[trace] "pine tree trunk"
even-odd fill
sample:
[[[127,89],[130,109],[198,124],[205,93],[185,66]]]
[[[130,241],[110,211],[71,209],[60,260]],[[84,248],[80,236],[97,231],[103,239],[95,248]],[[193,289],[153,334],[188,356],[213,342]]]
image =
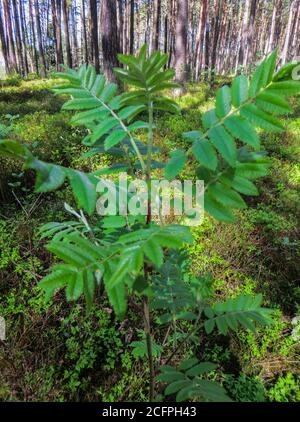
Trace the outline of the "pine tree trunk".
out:
[[[1,3],[0,6],[0,33],[1,49],[3,56],[5,64],[5,70],[8,75],[10,72],[10,65],[8,55],[7,47],[6,36],[3,23],[2,14]]]
[[[10,0],[3,0],[4,16],[4,21],[6,22],[7,34],[7,40],[8,40],[7,44],[8,54],[10,65],[10,69],[13,71],[18,72],[18,68],[15,50],[14,40],[13,33],[12,24],[10,4]]]
[[[134,52],[134,25],[135,27],[134,18],[134,0],[130,0],[130,51],[129,49],[130,54],[133,54]]]
[[[181,95],[186,92],[187,70],[187,37],[188,15],[188,0],[177,0],[177,11],[176,30],[175,53],[175,64],[176,80],[181,86],[181,88],[175,90],[175,95]]]
[[[291,32],[293,16],[295,11],[295,7],[297,3],[297,1],[295,0],[293,0],[290,6],[288,21],[286,29],[284,46],[282,51],[281,60],[282,64],[285,64],[287,59],[289,45],[291,37]]]
[[[19,70],[21,75],[24,76],[25,74],[24,64],[23,53],[20,30],[19,17],[19,15],[16,0],[12,0],[12,3],[14,15],[14,25],[16,44],[16,48],[19,66]]]
[[[40,16],[39,5],[38,0],[34,0],[35,11],[36,25],[37,35],[39,50],[40,71],[42,77],[46,77],[46,64],[45,59],[43,46],[41,29]]]
[[[56,8],[55,6],[56,12],[56,29],[57,49],[57,59],[58,65],[62,65],[64,62],[63,52],[62,41],[62,7],[61,0],[56,0]]]
[[[70,5],[70,9],[72,20],[72,34],[73,54],[73,65],[76,67],[78,64],[78,50],[77,31],[77,25],[76,12],[75,8],[76,4],[72,4],[74,5]]]
[[[119,50],[118,44],[117,27],[116,0],[102,0],[101,21],[101,36],[103,56],[104,71],[106,76],[109,81],[115,81],[115,77],[113,73],[113,67],[116,67],[118,64],[117,57],[117,53]]]
[[[51,0],[51,5],[52,19],[53,35],[55,50],[55,56],[56,70],[59,70],[58,50],[57,39],[57,28],[56,11],[56,7],[55,0]]]
[[[31,32],[31,36],[32,54],[34,66],[34,70],[38,75],[39,73],[38,57],[37,53],[36,44],[35,27],[34,22],[33,11],[32,0],[29,0],[29,13]]]
[[[100,72],[99,54],[98,33],[98,20],[97,5],[97,1],[95,0],[90,0],[90,5],[91,27],[91,31],[92,51],[93,59],[97,74],[98,73]]]
[[[22,37],[22,45],[24,57],[24,66],[25,76],[27,76],[29,72],[28,62],[27,55],[27,51],[26,34],[24,20],[24,6],[22,1],[19,1],[19,10],[20,24]]]
[[[71,48],[70,43],[69,26],[68,11],[67,6],[67,2],[66,0],[62,0],[62,10],[64,26],[65,40],[66,52],[67,60],[67,64],[69,68],[72,68],[72,63]]]
[[[153,37],[152,44],[153,50],[156,51],[159,49],[160,32],[161,22],[161,0],[155,0],[155,4],[154,23]]]
[[[118,43],[121,54],[122,53],[124,52],[123,47],[124,42],[123,29],[123,2],[122,0],[118,0]]]
[[[83,47],[83,52],[84,62],[87,63],[88,63],[88,47],[87,38],[86,19],[85,11],[86,9],[85,4],[85,0],[82,0],[81,13],[82,29]]]

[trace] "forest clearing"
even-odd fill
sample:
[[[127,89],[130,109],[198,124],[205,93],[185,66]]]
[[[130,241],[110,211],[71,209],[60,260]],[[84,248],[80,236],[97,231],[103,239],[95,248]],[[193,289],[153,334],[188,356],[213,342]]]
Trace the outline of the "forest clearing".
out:
[[[0,402],[163,402],[273,402],[299,402],[300,290],[299,284],[300,96],[300,1],[154,0],[47,1],[1,0],[0,5],[0,41],[5,75],[0,81]],[[159,180],[165,186],[153,191]]]

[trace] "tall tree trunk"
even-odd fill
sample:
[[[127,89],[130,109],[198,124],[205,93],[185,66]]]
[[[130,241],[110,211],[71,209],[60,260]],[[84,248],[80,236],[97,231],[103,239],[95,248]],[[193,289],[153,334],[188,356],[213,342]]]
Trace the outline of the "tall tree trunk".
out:
[[[181,86],[181,88],[175,90],[175,95],[180,95],[186,92],[187,70],[187,36],[188,14],[188,0],[177,0],[177,11],[176,30],[175,53],[175,64],[176,80]]]
[[[35,26],[34,22],[33,11],[32,0],[29,0],[29,14],[31,30],[31,37],[32,53],[34,65],[34,69],[37,74],[39,73],[39,68],[37,51],[36,44]]]
[[[101,19],[101,34],[103,57],[104,71],[106,76],[109,81],[115,81],[115,77],[113,73],[113,67],[118,65],[117,57],[117,53],[119,50],[118,44],[117,27],[116,0],[102,0]]]
[[[211,62],[211,72],[210,83],[213,84],[214,82],[215,75],[216,71],[216,58],[218,42],[219,41],[220,29],[221,18],[223,5],[223,0],[216,0],[216,13],[214,18],[213,33],[213,41],[212,45]]]
[[[38,0],[34,0],[35,11],[36,25],[37,35],[39,50],[40,71],[42,77],[46,77],[46,64],[44,52],[42,37],[41,29],[40,16],[39,5]]]
[[[22,45],[24,56],[24,67],[25,75],[27,76],[29,72],[28,62],[27,55],[27,49],[26,34],[24,20],[24,6],[22,1],[19,1],[19,10],[20,24],[22,37]]]
[[[62,65],[64,62],[63,52],[62,41],[62,7],[61,0],[56,0],[56,29],[57,49],[57,57],[58,65]]]
[[[122,0],[118,0],[118,43],[121,54],[122,53],[124,52],[123,45],[124,45],[123,26],[123,2]]]
[[[20,25],[18,9],[17,5],[16,0],[12,0],[12,3],[14,15],[14,24],[16,43],[16,48],[19,66],[19,70],[22,76],[26,75],[25,74],[24,64],[23,53],[20,29]]]
[[[67,2],[66,0],[62,0],[62,10],[64,26],[65,40],[66,52],[67,60],[67,64],[69,68],[72,68],[72,59],[70,42],[69,27],[68,10],[67,6]]]
[[[78,50],[77,31],[77,27],[76,8],[76,3],[75,1],[73,5],[71,4],[69,9],[71,14],[72,20],[71,18],[72,24],[72,35],[73,53],[73,65],[76,67],[78,63]]]
[[[157,51],[159,48],[160,33],[161,21],[161,0],[155,0],[154,21],[154,26],[153,35],[152,46],[153,50]]]
[[[57,24],[56,5],[55,0],[51,0],[51,5],[52,19],[53,35],[55,51],[55,58],[56,70],[59,70],[58,50],[57,37]]]
[[[134,24],[135,26],[134,19],[134,11],[135,7],[134,0],[130,0],[130,54],[133,54],[134,52]]]
[[[5,64],[5,70],[7,74],[10,72],[10,65],[8,55],[7,47],[6,36],[4,27],[3,22],[2,15],[1,2],[0,5],[0,34],[1,48]]]
[[[7,40],[8,40],[7,44],[9,61],[10,61],[10,67],[12,71],[18,72],[18,68],[16,56],[15,51],[15,47],[13,34],[12,23],[10,4],[10,0],[3,0],[4,16],[4,20],[6,21],[7,33]]]
[[[82,0],[81,12],[82,28],[83,47],[83,52],[84,62],[87,63],[88,63],[88,47],[87,38],[86,19],[85,11],[86,9],[85,4],[85,0]]]
[[[196,43],[195,56],[195,80],[197,81],[199,77],[199,74],[201,69],[203,54],[203,46],[205,38],[205,26],[206,22],[205,21],[207,13],[207,0],[203,0],[201,7],[199,21],[199,25]]]
[[[285,40],[282,52],[281,59],[282,64],[285,64],[287,59],[289,43],[290,43],[291,36],[291,32],[293,17],[295,10],[295,6],[297,5],[297,1],[295,0],[293,0],[290,6],[288,21],[285,34]]]
[[[168,26],[169,26],[168,23],[168,17],[167,12],[164,19],[164,53],[167,54],[168,50],[168,29],[169,31]]]
[[[99,54],[98,33],[98,21],[97,4],[97,0],[90,0],[90,5],[91,27],[91,33],[92,47],[93,59],[97,74],[98,73],[100,72]],[[117,34],[117,29],[116,31],[116,36]]]
[[[245,55],[246,57],[245,51],[247,47],[246,45],[248,37],[249,19],[250,0],[246,0],[245,5],[244,14],[241,32],[241,36],[239,52],[239,64],[244,66],[245,64]]]

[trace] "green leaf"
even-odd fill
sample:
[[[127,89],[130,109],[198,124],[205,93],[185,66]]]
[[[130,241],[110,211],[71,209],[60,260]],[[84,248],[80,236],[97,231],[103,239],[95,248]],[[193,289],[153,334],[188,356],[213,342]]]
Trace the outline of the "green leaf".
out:
[[[159,244],[156,243],[155,240],[149,239],[150,240],[146,241],[143,247],[143,250],[145,254],[152,263],[158,268],[160,268],[163,263],[163,251]]]
[[[68,301],[74,301],[78,299],[81,295],[83,292],[83,276],[82,272],[78,272],[75,277],[72,278],[68,281],[66,289],[66,297]]]
[[[239,107],[247,100],[248,96],[248,82],[247,78],[243,75],[239,75],[241,76],[236,77],[233,82],[232,84],[231,91],[232,103],[235,107]]]
[[[215,170],[217,166],[218,163],[217,156],[214,149],[208,140],[204,139],[202,140],[197,140],[193,143],[192,150],[194,155],[199,162],[211,170]]]
[[[108,103],[115,95],[118,89],[118,87],[116,84],[112,83],[110,83],[105,86],[99,97],[103,103]],[[98,102],[99,104],[99,99]]]
[[[217,402],[230,402],[232,401],[227,395],[223,387],[221,386],[217,383],[212,381],[204,380],[197,380],[197,384],[198,390],[195,390],[193,395],[197,397],[197,392],[199,391],[198,395],[210,401]]]
[[[267,175],[268,173],[268,165],[269,164],[252,162],[253,163],[238,163],[236,167],[236,176],[242,177],[244,178],[253,180]]]
[[[268,85],[272,81],[275,67],[277,54],[277,50],[273,50],[275,51],[257,67],[251,80],[250,85],[249,91],[251,97],[254,97],[260,90]]]
[[[279,132],[283,131],[284,128],[280,122],[274,117],[261,110],[253,104],[247,104],[242,107],[240,111],[241,115],[257,126],[270,131]]]
[[[175,393],[190,385],[192,383],[188,380],[177,380],[168,385],[165,390],[165,395],[170,395]]]
[[[43,278],[39,283],[38,286],[45,291],[46,297],[48,301],[52,296],[55,290],[64,287],[66,284],[68,279],[74,277],[74,273],[70,272],[70,270],[68,267],[64,267],[57,265],[58,266],[54,267],[52,273]]]
[[[255,148],[259,148],[260,144],[259,138],[255,130],[251,124],[249,124],[247,120],[239,116],[232,115],[224,120],[224,124],[225,126],[233,136],[244,142],[249,145],[253,146]]]
[[[106,288],[109,300],[112,306],[117,317],[117,318],[121,319],[125,317],[124,316],[126,312],[127,307],[126,292],[124,284],[119,284],[117,288],[112,288],[108,286]]]
[[[206,192],[205,194],[204,203],[204,207],[207,212],[213,217],[218,220],[224,222],[231,223],[235,222],[235,218],[234,216],[228,208],[216,200],[214,196],[209,193],[211,192]]]
[[[99,97],[101,94],[103,90],[105,83],[105,79],[104,75],[97,75],[96,79],[92,88],[91,93],[97,97]]]
[[[216,111],[217,117],[221,118],[225,116],[230,112],[231,108],[231,99],[230,88],[226,85],[225,85],[217,91],[216,98]]]
[[[79,207],[82,208],[90,215],[94,212],[96,205],[96,201],[97,197],[96,193],[96,189],[95,187],[87,175],[81,172],[72,170],[74,171],[69,171],[68,175],[73,192],[76,199]]]
[[[203,133],[197,130],[195,130],[193,131],[185,132],[181,135],[186,139],[193,142],[194,141],[203,139]]]
[[[117,120],[113,117],[111,117],[102,122],[98,125],[96,127],[93,131],[91,139],[91,144],[93,144],[104,135],[119,124],[118,120]]]
[[[217,126],[209,130],[208,135],[210,139],[215,147],[226,161],[227,161],[230,166],[234,167],[236,163],[237,155],[236,145],[233,139],[224,128],[223,126]]]
[[[145,106],[143,105],[139,105],[135,106],[129,106],[122,109],[119,113],[119,118],[122,120],[131,120],[131,119],[142,111],[145,110]]]
[[[209,319],[211,320],[206,320],[204,324],[204,327],[207,334],[210,334],[213,330],[215,326],[215,320],[213,319]]]
[[[2,156],[6,156],[16,158],[25,159],[25,158],[30,156],[31,154],[29,150],[23,145],[13,140],[3,139],[1,140],[0,141],[0,153]]]
[[[247,207],[246,204],[240,195],[236,192],[226,186],[222,184],[217,182],[209,186],[208,190],[209,194],[213,196],[216,200],[217,201],[221,203],[227,207],[234,208],[238,208],[242,209]]]
[[[65,110],[88,110],[99,107],[99,100],[94,98],[80,98],[76,99],[73,99],[68,101],[63,105],[62,109]]]
[[[157,376],[156,380],[163,382],[171,382],[181,380],[185,380],[186,383],[186,381],[184,376],[185,375],[180,372],[174,370],[171,372],[165,372]],[[170,394],[172,394],[171,392]]]
[[[203,117],[202,115],[202,120],[203,126],[207,129],[208,129],[215,125],[218,121],[215,108],[210,110],[204,113]]]
[[[268,92],[263,92],[257,96],[256,101],[257,106],[261,108],[267,112],[275,114],[283,114],[290,113],[292,110],[289,105],[288,102],[278,95],[276,95],[267,91]]]
[[[181,150],[177,150],[172,152],[171,153],[171,157],[167,164],[165,168],[165,177],[169,180],[173,179],[174,178],[180,173],[184,166],[186,161],[186,155],[185,151]]]
[[[124,216],[119,216],[115,215],[117,216],[107,216],[103,218],[102,224],[101,224],[103,228],[120,228],[126,226],[126,220]]]
[[[27,168],[31,168],[37,171],[37,175],[36,179],[35,188],[36,192],[46,192],[54,190],[60,187],[63,183],[65,179],[65,174],[64,169],[60,167],[52,164],[45,163],[39,160],[35,159],[30,161],[24,166]]]
[[[232,182],[232,188],[239,192],[249,196],[256,196],[259,194],[257,189],[256,187],[251,181],[239,176],[235,176]]]
[[[280,94],[281,95],[288,96],[295,95],[299,93],[300,93],[300,82],[298,81],[289,80],[287,81],[282,81],[274,83],[273,82],[267,90],[268,93],[273,93],[276,95]]]
[[[178,369],[181,370],[185,371],[189,369],[198,363],[200,361],[197,358],[193,357],[184,361],[179,365]]]
[[[106,151],[113,147],[114,146],[120,143],[127,135],[125,131],[120,129],[121,130],[116,130],[111,133],[105,140],[104,143],[104,147]]]
[[[217,365],[214,364],[209,362],[202,362],[189,369],[186,373],[187,376],[198,376],[212,371],[216,369]]]

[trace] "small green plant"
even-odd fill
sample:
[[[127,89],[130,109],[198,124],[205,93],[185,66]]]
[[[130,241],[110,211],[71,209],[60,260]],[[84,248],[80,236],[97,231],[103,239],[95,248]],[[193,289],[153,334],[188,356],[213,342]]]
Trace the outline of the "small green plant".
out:
[[[39,283],[50,299],[58,288],[65,288],[68,301],[77,300],[83,293],[89,310],[92,306],[97,286],[104,288],[117,318],[124,318],[129,296],[135,296],[141,304],[144,322],[144,338],[134,346],[137,355],[143,356],[146,349],[149,368],[149,400],[155,398],[155,381],[168,383],[165,395],[177,394],[177,400],[186,400],[194,397],[203,400],[230,400],[221,386],[204,377],[216,367],[211,362],[200,362],[194,356],[175,367],[170,365],[180,350],[203,329],[209,335],[214,329],[225,336],[229,330],[236,331],[244,328],[254,331],[256,324],[266,325],[271,322],[270,311],[262,306],[262,295],[244,295],[215,304],[211,303],[211,285],[207,277],[186,280],[185,275],[175,270],[180,262],[173,253],[194,241],[188,226],[160,221],[153,217],[150,198],[147,198],[147,215],[121,216],[106,216],[97,225],[83,213],[93,216],[96,207],[97,195],[96,187],[100,175],[111,175],[125,171],[146,181],[148,187],[155,172],[164,170],[165,179],[172,180],[180,174],[188,160],[195,162],[195,176],[205,182],[205,210],[215,219],[229,223],[235,222],[234,210],[245,208],[246,204],[242,196],[259,195],[254,180],[267,174],[269,164],[265,152],[260,150],[260,140],[256,127],[275,132],[283,131],[283,127],[274,115],[289,113],[291,109],[285,97],[300,93],[300,83],[291,79],[292,65],[286,65],[275,74],[277,52],[275,51],[259,65],[250,81],[243,75],[236,77],[230,87],[226,85],[217,91],[216,107],[203,114],[202,119],[203,130],[190,131],[182,135],[191,143],[191,148],[172,151],[167,164],[156,158],[160,150],[153,145],[154,120],[156,112],[178,113],[179,109],[173,101],[162,94],[164,90],[175,88],[173,70],[164,70],[168,56],[157,51],[147,58],[145,45],[137,57],[118,55],[125,68],[115,70],[116,75],[130,88],[127,92],[117,95],[117,84],[107,83],[103,75],[97,75],[94,67],[83,65],[77,71],[69,69],[58,75],[68,83],[55,88],[55,93],[71,95],[71,99],[64,104],[63,109],[76,112],[70,120],[74,125],[85,126],[89,132],[82,143],[90,148],[90,156],[104,153],[123,158],[122,162],[115,163],[108,168],[88,173],[39,160],[24,146],[11,139],[0,141],[0,153],[6,156],[18,158],[25,161],[24,168],[36,170],[36,192],[45,192],[58,189],[65,181],[69,182],[81,212],[73,214],[76,219],[63,225],[53,224],[43,228],[44,237],[50,238],[47,248],[61,263],[54,265],[51,272]],[[159,368],[158,357],[163,349],[153,337],[153,317],[175,338],[173,351],[165,360],[165,364]],[[188,324],[188,334],[179,336],[181,324]],[[146,145],[137,137],[141,130],[146,132],[147,140]]]

